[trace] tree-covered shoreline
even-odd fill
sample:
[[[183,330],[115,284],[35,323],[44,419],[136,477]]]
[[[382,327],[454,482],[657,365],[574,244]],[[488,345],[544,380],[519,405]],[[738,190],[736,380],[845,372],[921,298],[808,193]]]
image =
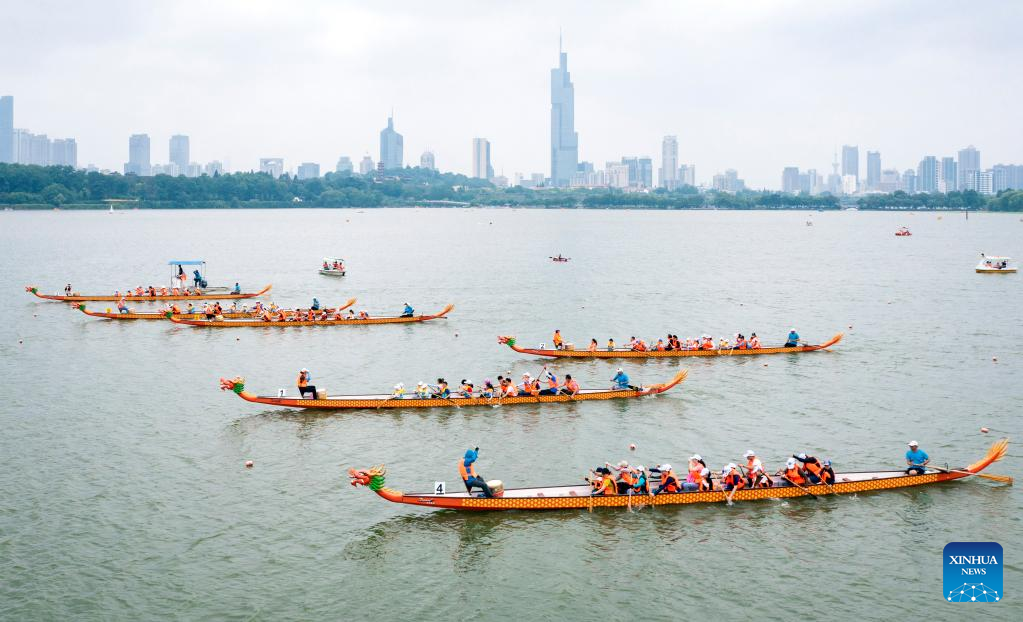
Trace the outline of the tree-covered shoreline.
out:
[[[485,180],[415,167],[388,171],[369,176],[329,173],[321,178],[302,180],[286,175],[276,179],[266,174],[246,172],[192,178],[161,175],[149,177],[83,171],[65,167],[0,164],[0,207],[18,209],[105,209],[108,201],[128,201],[132,207],[151,209],[232,209],[309,207],[330,208],[359,208],[421,206],[449,207],[454,206],[610,209],[742,209],[769,210],[810,209],[834,210],[851,207],[868,210],[962,210],[1023,211],[1023,191],[1007,191],[991,198],[972,191],[910,195],[902,192],[841,199],[831,195],[796,195],[767,191],[746,191],[735,194],[714,191],[702,192],[688,186],[676,191],[625,192],[615,189],[534,189],[519,187],[499,188]]]

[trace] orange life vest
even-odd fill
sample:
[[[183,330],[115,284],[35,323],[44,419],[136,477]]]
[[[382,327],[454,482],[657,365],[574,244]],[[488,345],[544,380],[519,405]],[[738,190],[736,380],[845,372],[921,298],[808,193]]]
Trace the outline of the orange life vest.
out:
[[[784,476],[793,483],[796,484],[801,485],[805,483],[805,480],[802,476],[800,472],[798,467],[795,467],[791,469],[786,469]]]
[[[813,462],[809,461],[803,463],[806,470],[818,477],[819,477],[822,469],[822,465],[815,458]]]
[[[627,469],[620,471],[620,476],[621,480],[630,486],[630,487],[638,481],[636,477]]]
[[[306,376],[304,373],[300,373],[298,379],[297,384],[299,388],[303,388],[308,385],[308,381]]]
[[[737,471],[733,469],[728,473],[724,479],[724,483],[731,485],[736,489],[741,489],[745,487],[745,480]]]
[[[474,469],[474,464],[470,464],[468,468],[464,465],[464,459],[461,459],[458,464],[459,472],[463,480],[463,481],[467,481],[470,477],[476,477],[476,473]]]
[[[667,472],[662,472],[660,481],[661,485],[665,487],[665,491],[673,493],[679,490],[677,477],[672,470]],[[673,483],[668,484],[669,481]]]

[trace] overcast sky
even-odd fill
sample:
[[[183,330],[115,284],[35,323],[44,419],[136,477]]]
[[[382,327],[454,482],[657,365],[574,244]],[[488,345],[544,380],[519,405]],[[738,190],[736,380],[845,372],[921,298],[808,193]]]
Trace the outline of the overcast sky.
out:
[[[490,138],[495,172],[549,172],[549,71],[556,63],[560,28],[576,92],[576,120],[581,158],[601,166],[624,155],[649,155],[660,166],[660,140],[666,133],[679,136],[680,161],[697,165],[697,182],[708,182],[713,174],[732,167],[753,187],[780,187],[781,168],[791,165],[828,172],[835,148],[846,143],[881,152],[883,167],[914,168],[923,155],[950,155],[971,142],[981,150],[982,167],[1001,162],[1023,162],[1023,35],[1023,3],[1014,1],[812,2],[784,1],[642,2],[365,2],[260,0],[79,2],[5,0],[0,25],[0,94],[15,95],[15,126],[79,141],[79,163],[121,170],[130,133],[148,133],[153,141],[153,163],[166,163],[169,135],[189,134],[193,161],[223,160],[235,171],[257,167],[259,157],[285,157],[287,169],[310,160],[331,171],[340,155],[378,158],[379,132],[393,106],[398,131],[405,136],[405,162],[417,164],[423,150],[433,149],[440,169],[470,172],[472,137]]]

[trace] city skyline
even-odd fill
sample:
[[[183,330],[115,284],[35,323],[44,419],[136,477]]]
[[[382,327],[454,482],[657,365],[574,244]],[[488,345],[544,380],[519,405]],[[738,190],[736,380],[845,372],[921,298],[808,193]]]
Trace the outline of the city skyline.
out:
[[[738,8],[704,3],[670,4],[642,2],[624,7],[609,3],[551,8],[549,26],[539,28],[518,8],[496,7],[502,30],[464,27],[480,19],[469,3],[427,8],[399,2],[393,11],[313,2],[300,15],[269,3],[227,4],[182,13],[167,3],[142,11],[129,4],[88,7],[69,5],[58,20],[41,6],[16,7],[16,18],[1,26],[0,93],[18,98],[15,127],[78,139],[79,164],[122,170],[127,136],[146,133],[159,145],[174,133],[191,136],[192,161],[223,161],[229,170],[252,170],[267,155],[283,157],[290,171],[303,162],[319,162],[325,171],[344,154],[355,161],[375,148],[386,111],[393,107],[400,117],[408,164],[429,147],[446,170],[470,174],[472,153],[464,147],[475,136],[486,135],[501,156],[494,167],[528,176],[550,170],[550,82],[542,77],[557,62],[558,24],[565,24],[564,51],[571,53],[575,129],[581,137],[578,161],[613,162],[628,154],[658,157],[664,135],[677,135],[680,162],[691,162],[701,170],[695,182],[710,186],[714,175],[734,168],[752,188],[779,188],[779,170],[788,165],[828,172],[832,152],[843,143],[885,154],[884,168],[914,169],[925,154],[948,155],[972,143],[983,149],[988,164],[1020,161],[1016,148],[1023,140],[1012,105],[1022,89],[1014,71],[1022,53],[1011,28],[1023,11],[1015,5],[991,3],[982,11],[952,3],[907,3],[894,7],[876,1],[836,7],[766,3]],[[23,33],[44,30],[54,33],[44,54],[14,54],[13,50],[43,50]],[[837,42],[870,32],[871,48],[848,54]],[[76,49],[67,69],[40,64],[43,57]],[[608,52],[603,22],[613,18],[622,51]],[[332,86],[315,74],[336,72],[340,65],[345,73],[344,85]],[[223,46],[220,30],[240,19],[232,46]],[[267,88],[268,75],[289,74],[288,89]],[[807,68],[798,81],[781,69],[795,62]],[[120,24],[100,38],[94,25]],[[970,33],[960,48],[936,42],[962,39],[962,32]],[[118,52],[125,44],[134,49],[129,59]],[[475,56],[456,53],[463,48],[479,49]],[[968,95],[950,96],[950,84]],[[912,33],[899,26],[909,20],[915,25]],[[303,63],[287,61],[301,50]],[[161,60],[170,48],[180,57]]]

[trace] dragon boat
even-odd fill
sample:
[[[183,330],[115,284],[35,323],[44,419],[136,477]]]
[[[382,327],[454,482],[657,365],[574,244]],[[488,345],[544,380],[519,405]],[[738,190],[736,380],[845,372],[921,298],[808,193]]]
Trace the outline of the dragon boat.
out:
[[[764,355],[769,354],[794,354],[824,350],[839,343],[844,337],[844,333],[838,333],[822,344],[787,347],[772,347],[753,349],[672,350],[653,350],[637,351],[626,348],[588,350],[533,348],[518,347],[515,336],[502,336],[498,338],[499,343],[507,345],[514,351],[524,354],[555,358],[661,358]]]
[[[720,491],[665,493],[658,495],[619,495],[591,496],[589,484],[506,489],[498,496],[487,499],[481,493],[451,492],[443,494],[429,493],[405,493],[385,486],[386,468],[381,465],[363,470],[349,469],[350,483],[354,486],[365,486],[388,501],[439,509],[468,510],[535,510],[617,508],[645,505],[660,506],[728,502],[728,492]],[[831,485],[821,484],[796,487],[774,477],[775,487],[743,489],[735,491],[731,501],[738,502],[811,496],[815,497],[877,491],[925,485],[961,479],[976,475],[1004,456],[1007,446],[1007,438],[995,442],[982,459],[959,469],[927,469],[923,475],[908,475],[903,471],[886,470],[836,473],[835,483]],[[994,478],[1011,484],[1011,477],[981,475]]]
[[[129,302],[159,302],[171,300],[224,300],[252,298],[262,296],[271,290],[272,285],[268,285],[258,292],[244,293],[205,293],[185,295],[181,294],[153,295],[126,295],[121,296],[107,295],[84,295],[80,294],[64,295],[55,295],[41,294],[36,286],[26,286],[25,290],[41,299],[56,301],[71,302],[105,301],[116,302],[122,299]]]
[[[220,379],[221,390],[232,391],[246,401],[281,407],[308,409],[341,410],[346,409],[415,408],[489,406],[524,404],[544,404],[633,398],[656,395],[667,391],[682,382],[688,375],[687,370],[680,370],[669,382],[628,390],[584,389],[573,395],[564,394],[554,395],[520,395],[513,397],[467,397],[453,394],[447,398],[420,398],[413,395],[398,397],[391,395],[357,395],[335,396],[318,395],[314,398],[258,396],[245,392],[244,378]]]
[[[248,327],[286,327],[309,326],[343,326],[384,324],[417,323],[443,318],[455,307],[450,303],[438,313],[431,315],[379,317],[372,317],[364,319],[355,318],[351,319],[346,318],[319,320],[274,320],[270,321],[261,319],[227,320],[186,319],[179,315],[169,313],[165,315],[173,322],[179,324],[203,327],[225,328]]]
[[[167,320],[167,312],[134,312],[122,313],[110,311],[99,312],[88,310],[83,302],[75,307],[88,316],[100,318],[119,320]],[[236,319],[255,318],[259,315],[253,311],[245,312],[224,312],[220,316],[227,319]],[[205,314],[201,313],[178,314],[176,317],[193,320],[205,319]],[[356,298],[352,298],[336,310],[340,311],[350,307],[356,303]],[[294,313],[292,310],[287,313]]]

